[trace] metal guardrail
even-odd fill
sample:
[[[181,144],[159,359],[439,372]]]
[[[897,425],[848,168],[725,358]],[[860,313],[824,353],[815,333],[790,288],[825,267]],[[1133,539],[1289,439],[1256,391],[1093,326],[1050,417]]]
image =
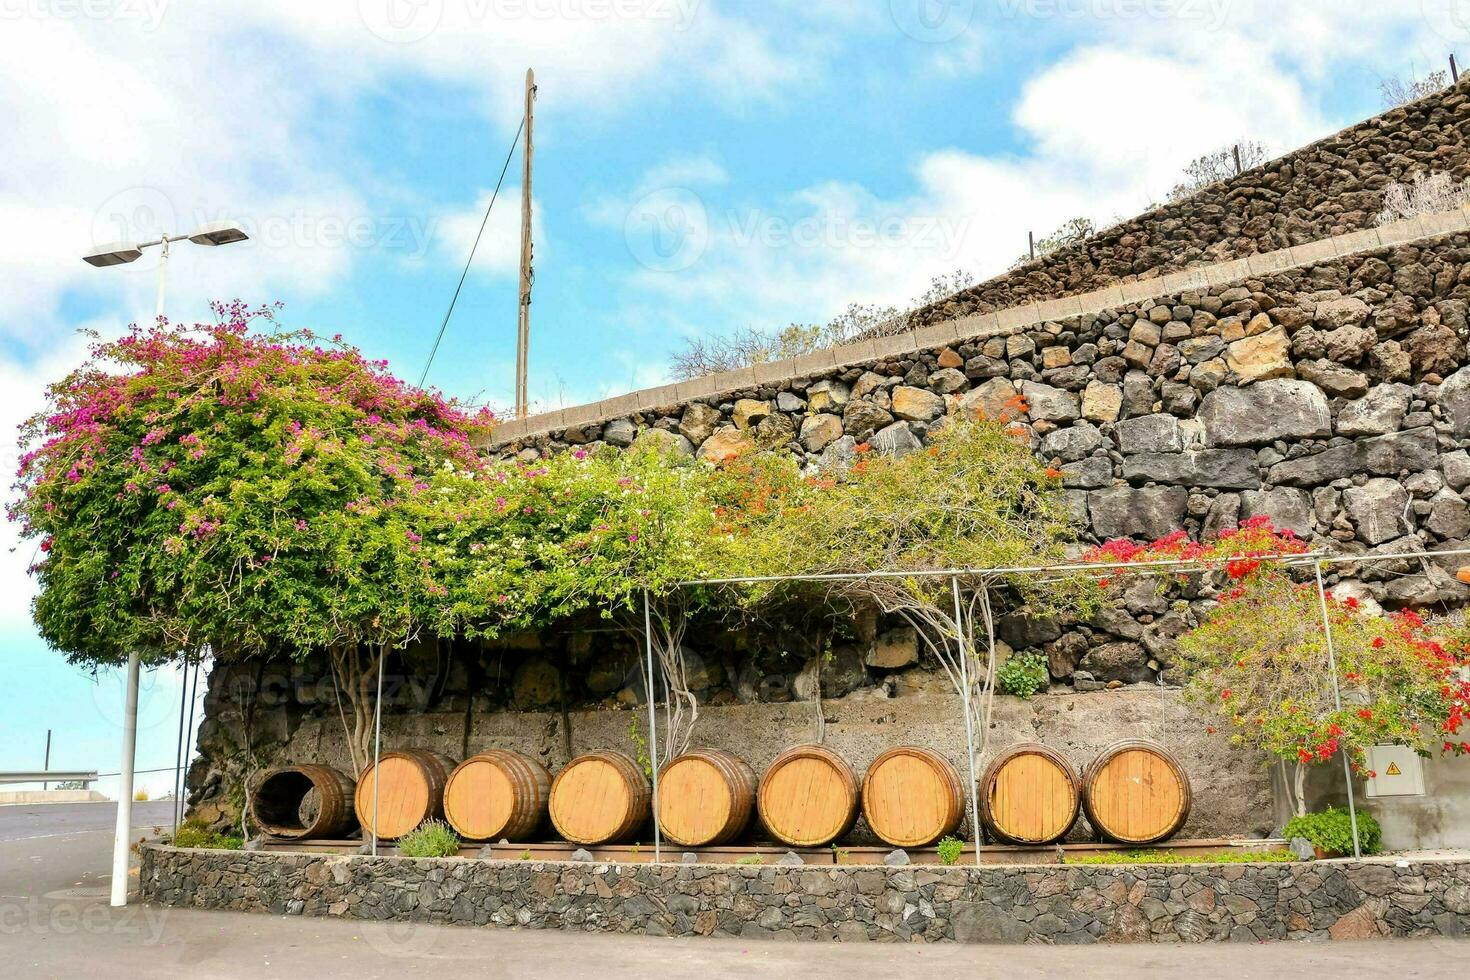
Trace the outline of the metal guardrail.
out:
[[[86,783],[98,781],[98,771],[39,771],[0,771],[0,784],[75,781]]]

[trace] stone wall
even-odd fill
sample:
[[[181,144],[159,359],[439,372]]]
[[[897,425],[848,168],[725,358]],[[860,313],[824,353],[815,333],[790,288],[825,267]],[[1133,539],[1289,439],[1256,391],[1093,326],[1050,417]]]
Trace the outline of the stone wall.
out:
[[[524,437],[500,448],[530,458],[574,446],[659,444],[714,460],[744,448],[766,446],[792,452],[809,469],[842,466],[861,441],[882,452],[910,453],[954,413],[976,410],[996,415],[1024,399],[1023,424],[1035,450],[1059,470],[1083,540],[1159,536],[1180,527],[1197,536],[1262,513],[1323,549],[1379,559],[1332,567],[1335,590],[1392,607],[1464,602],[1470,588],[1454,579],[1460,556],[1433,562],[1393,560],[1394,554],[1470,547],[1470,369],[1464,368],[1470,277],[1470,215],[1459,213],[1153,281],[1168,291],[1051,319],[995,317],[941,324],[949,340],[801,375],[776,377],[723,396],[673,402]],[[631,716],[581,709],[627,707],[641,701],[633,638],[624,632],[569,632],[517,639],[510,650],[459,651],[451,656],[408,654],[429,676],[406,672],[395,687],[423,699],[389,715],[390,738],[437,738],[451,755],[521,737],[554,763],[571,748],[633,747]],[[1088,621],[1006,615],[998,622],[1003,654],[1030,650],[1046,656],[1055,692],[1092,692],[1107,686],[1168,684],[1175,639],[1209,607],[1210,591],[1194,582],[1171,597],[1143,584]],[[736,635],[694,633],[689,640],[707,716],[699,740],[747,753],[758,767],[775,752],[738,734],[754,726],[795,742],[811,719],[814,661]],[[938,677],[919,661],[913,636],[882,622],[836,646],[821,679],[824,694],[887,701],[900,722],[880,731],[889,745],[929,738],[905,695],[932,686]],[[276,757],[325,762],[335,708],[331,688],[317,683],[314,696],[291,695],[256,728]],[[195,799],[223,817],[233,778],[227,761],[243,742],[223,711],[210,709],[191,783]],[[1193,833],[1246,833],[1236,811],[1205,803]],[[1266,782],[1253,760],[1226,755],[1228,771],[1258,800]],[[1062,714],[1033,729],[1045,741],[1068,740]],[[777,728],[754,707],[785,705]],[[825,709],[831,717],[854,717],[844,698]],[[1098,731],[1117,738],[1134,733],[1121,721]],[[577,732],[603,732],[596,744],[578,742]],[[861,769],[872,756],[865,747],[851,759]]]
[[[650,407],[606,422],[590,422],[520,439],[502,448],[531,458],[571,446],[656,444],[713,461],[756,447],[786,449],[812,471],[844,466],[860,442],[893,455],[913,452],[950,415],[977,410],[995,418],[1023,403],[1022,423],[1036,452],[1059,469],[1082,541],[1157,537],[1183,527],[1194,537],[1260,514],[1310,540],[1314,548],[1367,556],[1463,548],[1470,539],[1470,509],[1463,494],[1470,481],[1470,370],[1465,370],[1470,257],[1464,212],[1446,221],[1457,231],[1354,252],[1341,241],[1317,243],[1301,265],[1230,279],[1242,261],[1199,274],[1198,285],[1055,320],[992,321],[980,333],[802,376],[774,379],[719,397]],[[1041,648],[1051,657],[1054,678],[1082,683],[1151,681],[1168,658],[1172,637],[1195,620],[1200,607],[1172,608],[1146,587],[1080,630],[1013,617],[1002,623],[1001,637],[1014,648]],[[1470,590],[1451,574],[1464,561],[1451,557],[1438,564],[1391,562],[1339,567],[1342,588],[1394,607],[1464,601]],[[958,334],[965,320],[943,325]]]
[[[1352,939],[1385,936],[1462,936],[1470,904],[1470,864],[1461,861],[1333,862],[1175,866],[861,867],[622,865],[447,859],[415,859],[184,850],[145,844],[139,884],[145,899],[162,905],[316,916],[683,936],[706,935],[804,940],[1021,943],[1256,941],[1274,939]]]
[[[1192,781],[1194,803],[1182,836],[1192,838],[1270,836],[1274,828],[1269,774],[1258,756],[1222,745],[1203,731],[1177,690],[1139,685],[1118,690],[1063,697],[997,697],[986,750],[976,765],[983,766],[996,751],[1021,742],[1044,741],[1081,768],[1106,745],[1121,738],[1148,737],[1164,742],[1181,760]],[[499,702],[493,691],[475,695],[472,711],[448,711],[443,703],[407,703],[394,697],[390,683],[383,716],[384,748],[431,748],[457,760],[492,746],[520,751],[556,772],[573,756],[612,748],[637,756],[647,732],[647,711],[608,707],[560,712],[519,708]],[[825,744],[848,760],[860,777],[874,757],[899,743],[931,747],[962,767],[965,754],[963,718],[957,696],[938,672],[917,670],[821,703]],[[817,739],[816,705],[810,702],[701,705],[693,744],[721,747],[748,761],[758,774],[788,745]],[[340,721],[330,694],[327,704],[304,705],[294,699],[257,710],[251,741],[261,766],[314,761],[353,772]],[[239,701],[212,681],[199,737],[199,757],[190,773],[191,813],[204,819],[236,822],[230,804],[230,783],[240,775],[234,764],[243,736]],[[860,821],[846,843],[876,843]],[[1092,839],[1085,817],[1080,817],[1072,838]],[[971,840],[967,815],[958,832]]]
[[[977,312],[983,313],[1056,298],[1207,263],[1261,253],[1370,227],[1383,207],[1383,189],[1390,181],[1407,182],[1415,173],[1445,172],[1462,179],[1470,176],[1470,115],[1464,82],[1401,108],[1396,108],[1222,182],[1208,186],[1184,200],[1159,207],[914,313],[913,322],[921,326]]]

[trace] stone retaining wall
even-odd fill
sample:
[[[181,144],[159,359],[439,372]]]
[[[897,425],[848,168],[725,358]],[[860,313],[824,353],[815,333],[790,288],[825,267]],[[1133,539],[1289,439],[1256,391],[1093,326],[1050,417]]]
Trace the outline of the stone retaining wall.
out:
[[[1470,909],[1470,863],[1462,861],[1338,862],[1172,866],[894,867],[825,867],[641,864],[620,865],[451,859],[414,859],[191,850],[145,845],[140,882],[144,899],[170,906],[351,918],[684,936],[705,935],[814,940],[1088,943],[1094,942],[1253,941],[1273,939],[1351,939],[1384,936],[1462,936]]]
[[[722,396],[659,404],[655,392],[646,408],[605,422],[587,422],[520,439],[504,448],[530,458],[576,445],[657,445],[713,461],[756,448],[785,449],[813,472],[846,465],[860,442],[893,455],[915,451],[948,416],[963,412],[1015,413],[1038,454],[1059,469],[1082,540],[1158,537],[1182,526],[1194,537],[1261,513],[1327,551],[1380,554],[1465,547],[1470,538],[1470,508],[1462,494],[1470,484],[1470,371],[1465,366],[1470,283],[1470,219],[1463,210],[1301,248],[1154,281],[1171,291],[1080,313],[1042,307],[941,324],[952,340],[768,381]],[[1470,591],[1450,575],[1458,559],[1418,569],[1379,566],[1345,570],[1361,594],[1394,606],[1464,601]],[[1090,672],[1095,680],[1147,681],[1140,649],[1110,648]],[[1016,649],[1057,641],[1057,629],[1017,620],[1001,636]],[[1087,652],[1081,646],[1054,662],[1053,676],[1064,679]],[[1119,641],[1138,644],[1138,631],[1123,624]],[[1128,608],[1137,617],[1166,611]]]

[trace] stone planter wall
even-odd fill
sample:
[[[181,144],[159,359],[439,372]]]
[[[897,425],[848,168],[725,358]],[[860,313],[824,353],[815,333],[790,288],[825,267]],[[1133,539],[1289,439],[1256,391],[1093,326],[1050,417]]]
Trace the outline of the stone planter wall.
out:
[[[1108,942],[1233,941],[1463,935],[1470,908],[1470,863],[1460,861],[1372,862],[1144,867],[840,867],[623,865],[400,858],[181,850],[149,844],[144,847],[140,885],[145,900],[171,906],[367,919],[685,936],[706,935],[803,940],[1091,943]]]
[[[1116,289],[1110,305],[1049,319],[1042,308],[947,323],[923,333],[935,343],[883,354],[867,344],[867,358],[802,374],[773,376],[730,394],[678,400],[678,392],[637,393],[612,402],[649,405],[609,420],[564,424],[500,447],[529,458],[579,445],[657,443],[711,459],[761,444],[790,452],[812,469],[843,466],[861,440],[884,452],[909,453],[952,414],[976,409],[994,415],[1024,397],[1023,424],[1036,451],[1058,468],[1083,540],[1158,536],[1181,527],[1198,536],[1261,513],[1310,540],[1313,548],[1381,558],[1374,564],[1332,566],[1334,591],[1387,606],[1461,604],[1470,590],[1453,577],[1461,556],[1427,562],[1396,560],[1394,554],[1470,547],[1470,376],[1465,349],[1470,291],[1470,213],[1456,212],[1155,281],[1170,292],[1128,300]],[[507,649],[410,650],[389,686],[388,737],[458,755],[491,744],[527,744],[553,766],[566,748],[632,748],[627,714],[577,714],[574,708],[635,706],[640,700],[635,641],[625,633],[570,630],[514,640]],[[1008,650],[1042,653],[1057,691],[1094,692],[1107,685],[1168,685],[1176,639],[1207,611],[1210,595],[1191,586],[1165,598],[1145,583],[1086,622],[1003,615],[997,629]],[[329,733],[340,727],[325,670],[295,667],[212,680],[199,758],[190,776],[191,802],[228,821],[235,757],[248,739],[230,720],[249,705],[258,715],[251,746],[292,762],[346,758]],[[688,637],[702,701],[711,707],[701,741],[770,725],[759,706],[789,705],[786,724],[763,728],[787,743],[807,737],[814,662],[733,634]],[[878,623],[875,636],[836,645],[820,690],[855,700],[833,704],[828,716],[892,715],[891,724],[871,728],[890,744],[933,742],[918,694],[939,677],[919,663],[913,634]],[[1239,799],[1256,799],[1266,785],[1255,760],[1223,752],[1220,770],[1252,788]],[[1195,833],[1238,833],[1229,809],[1210,806]],[[1072,747],[1053,705],[1040,737]],[[732,738],[725,745],[761,765],[769,747]],[[862,767],[872,756],[866,743],[851,761]],[[256,677],[276,696],[263,706]]]

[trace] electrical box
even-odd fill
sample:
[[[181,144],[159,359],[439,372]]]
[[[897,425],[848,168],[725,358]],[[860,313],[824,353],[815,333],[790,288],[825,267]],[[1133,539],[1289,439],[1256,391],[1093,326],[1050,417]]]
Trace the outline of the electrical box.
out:
[[[1399,796],[1421,796],[1425,794],[1422,759],[1412,748],[1395,745],[1379,745],[1370,747],[1367,751],[1367,768],[1377,774],[1367,780],[1366,794],[1369,798]]]

